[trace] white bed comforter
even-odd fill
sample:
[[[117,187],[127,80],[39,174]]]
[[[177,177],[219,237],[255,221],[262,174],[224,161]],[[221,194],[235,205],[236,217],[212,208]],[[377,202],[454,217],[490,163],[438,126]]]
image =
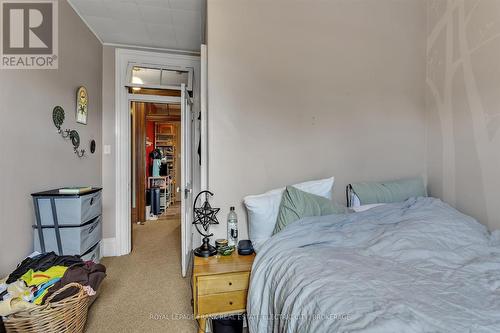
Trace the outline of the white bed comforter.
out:
[[[265,243],[256,257],[252,271],[248,302],[248,312],[250,333],[282,332],[399,332],[500,332],[500,237],[494,237],[480,224],[471,218],[460,213],[439,200],[431,198],[418,198],[399,204],[391,204],[360,213],[309,218],[294,223]]]

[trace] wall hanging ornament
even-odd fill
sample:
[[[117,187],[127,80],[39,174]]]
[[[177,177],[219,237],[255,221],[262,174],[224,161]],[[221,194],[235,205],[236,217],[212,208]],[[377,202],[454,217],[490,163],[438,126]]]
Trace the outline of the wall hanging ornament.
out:
[[[85,155],[85,149],[78,150],[80,143],[80,138],[78,133],[76,130],[66,129],[63,130],[61,126],[64,123],[65,115],[64,109],[60,106],[54,107],[52,116],[53,122],[59,133],[65,139],[69,138],[72,142],[74,151],[77,156],[81,158]]]
[[[195,215],[195,219],[193,222],[197,230],[203,237],[202,245],[194,250],[194,255],[201,257],[207,257],[215,255],[217,251],[215,247],[209,244],[209,237],[213,236],[213,233],[209,233],[209,228],[211,224],[219,224],[216,215],[220,210],[220,208],[212,208],[208,200],[209,196],[215,195],[211,192],[206,190],[199,193],[196,197],[193,204],[193,211]],[[205,196],[205,201],[198,207],[196,207],[197,202],[199,197],[204,194]],[[198,227],[201,226],[202,230]]]
[[[73,145],[73,147],[75,154],[77,154],[78,157],[83,157],[85,154],[85,149],[78,150],[78,149],[80,145],[80,138],[79,133],[75,130],[71,130],[70,133],[70,138]]]
[[[96,148],[96,144],[95,140],[91,140],[90,145],[90,151],[93,155],[95,152]]]
[[[88,112],[88,96],[87,89],[82,86],[78,88],[77,93],[76,114],[76,119],[77,123],[85,124],[86,125],[87,124]]]
[[[55,107],[54,107],[52,116],[53,122],[57,129],[58,129],[58,133],[62,135],[63,138],[67,138],[69,135],[70,130],[62,130],[61,127],[64,122],[65,117],[65,113],[63,108],[61,106],[57,106]]]

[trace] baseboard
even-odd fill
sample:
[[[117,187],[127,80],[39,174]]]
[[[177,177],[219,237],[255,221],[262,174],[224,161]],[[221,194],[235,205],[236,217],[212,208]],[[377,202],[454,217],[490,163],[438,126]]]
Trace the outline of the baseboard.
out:
[[[103,238],[101,242],[101,253],[103,257],[116,256],[116,238]]]

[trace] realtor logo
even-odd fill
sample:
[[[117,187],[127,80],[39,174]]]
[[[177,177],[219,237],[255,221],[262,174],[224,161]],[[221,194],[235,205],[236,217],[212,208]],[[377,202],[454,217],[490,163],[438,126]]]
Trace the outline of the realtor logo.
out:
[[[58,27],[57,4],[57,0],[24,1],[20,0],[0,0],[1,34],[1,57],[0,68],[5,69],[57,69],[58,65],[58,37],[57,33]]]

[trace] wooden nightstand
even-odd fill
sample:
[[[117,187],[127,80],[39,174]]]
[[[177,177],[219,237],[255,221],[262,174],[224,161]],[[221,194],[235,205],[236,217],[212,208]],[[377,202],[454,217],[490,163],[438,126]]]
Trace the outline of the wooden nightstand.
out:
[[[250,273],[255,255],[241,256],[236,251],[230,256],[220,256],[218,255],[207,258],[203,258],[194,256],[193,277],[193,301],[194,317],[198,320],[200,327],[200,332],[204,332],[207,319],[214,316],[223,315],[240,314],[246,312],[247,293],[249,284]]]

